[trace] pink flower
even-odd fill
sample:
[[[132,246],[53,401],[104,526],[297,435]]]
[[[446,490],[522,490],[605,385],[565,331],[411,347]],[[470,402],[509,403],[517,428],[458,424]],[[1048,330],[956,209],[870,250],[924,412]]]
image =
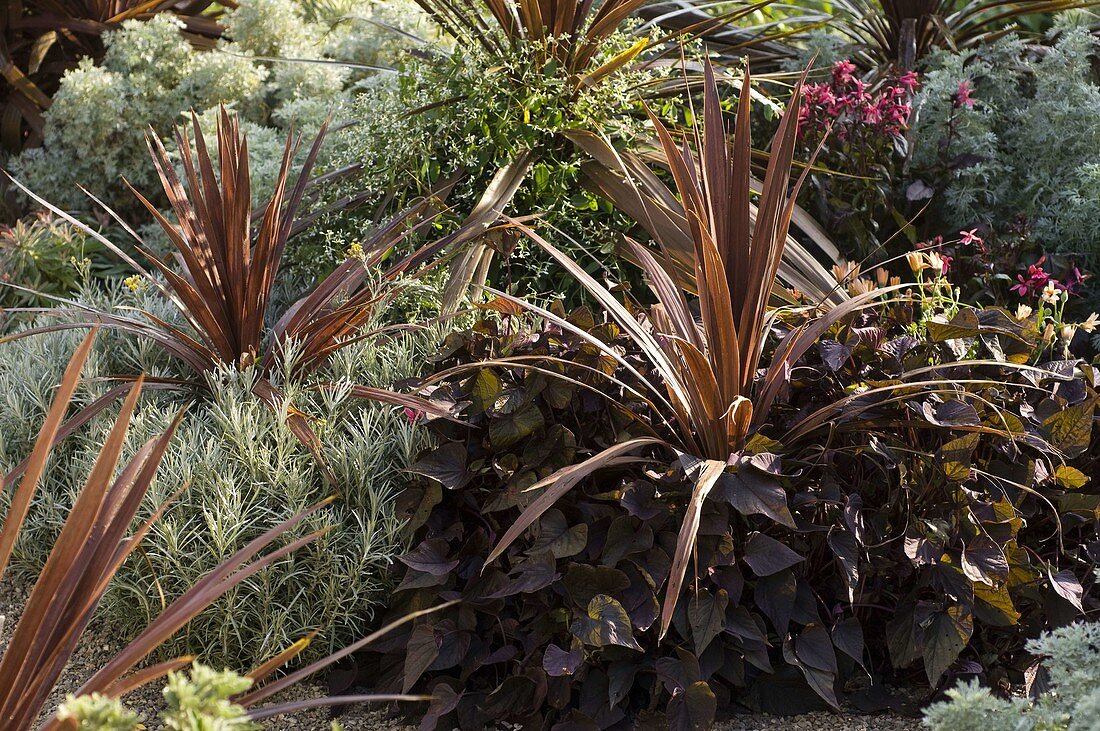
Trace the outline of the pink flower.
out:
[[[972,94],[972,90],[969,80],[963,80],[959,85],[957,90],[952,97],[952,101],[955,108],[966,108],[971,109],[974,105],[974,100]]]
[[[1065,281],[1064,286],[1065,290],[1072,294],[1084,283],[1086,276],[1081,272],[1077,266],[1074,266]]]
[[[968,231],[959,231],[960,237],[959,243],[962,245],[968,245],[975,244],[980,245],[984,243],[982,238],[977,235],[977,229],[972,229]]]
[[[423,412],[413,409],[410,407],[405,407],[403,410],[405,416],[410,423],[417,423],[425,414]]]
[[[833,77],[836,83],[845,84],[850,84],[854,79],[853,75],[856,69],[855,65],[849,61],[843,60],[835,63],[832,68]]]
[[[1010,288],[1010,290],[1017,293],[1022,297],[1030,296],[1041,291],[1052,281],[1050,275],[1044,270],[1042,265],[1045,261],[1045,255],[1034,264],[1029,266],[1026,276],[1023,274],[1017,274],[1017,284]]]
[[[914,71],[908,71],[900,77],[898,83],[910,94],[914,93],[920,85],[918,73]]]

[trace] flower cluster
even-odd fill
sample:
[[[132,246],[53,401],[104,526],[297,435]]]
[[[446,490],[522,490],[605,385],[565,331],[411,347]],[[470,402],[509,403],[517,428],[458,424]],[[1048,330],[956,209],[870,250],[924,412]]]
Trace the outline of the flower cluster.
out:
[[[1026,272],[1017,275],[1017,283],[1010,289],[1024,299],[1039,294],[1044,301],[1052,303],[1061,297],[1061,293],[1074,294],[1080,288],[1086,277],[1075,265],[1063,280],[1056,279],[1043,268],[1047,258],[1044,254],[1039,260],[1029,266]]]
[[[906,128],[912,111],[911,97],[919,87],[918,74],[911,71],[872,87],[854,76],[855,67],[850,61],[838,61],[832,68],[831,79],[827,82],[807,85],[804,90],[804,100],[799,115],[799,133],[804,136],[812,132],[823,133],[831,128],[838,139],[845,142],[857,130],[870,128],[877,134],[892,138],[901,136]]]
[[[901,282],[900,277],[890,275],[889,271],[882,267],[878,267],[873,271],[874,279],[861,275],[861,265],[857,262],[851,262],[842,260],[837,264],[832,266],[831,271],[838,284],[843,285],[851,296],[856,296],[889,286],[898,286]]]

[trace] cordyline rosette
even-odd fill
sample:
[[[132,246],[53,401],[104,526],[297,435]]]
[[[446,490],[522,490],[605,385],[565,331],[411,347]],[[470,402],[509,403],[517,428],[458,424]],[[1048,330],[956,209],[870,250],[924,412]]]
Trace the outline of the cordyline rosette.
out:
[[[782,454],[805,455],[844,435],[891,435],[910,401],[945,400],[966,413],[969,402],[988,407],[983,389],[1000,387],[996,376],[981,376],[981,368],[1030,374],[1038,381],[1066,376],[1022,364],[1021,329],[1000,322],[1008,313],[960,314],[958,322],[936,332],[943,340],[980,337],[998,356],[987,361],[959,361],[950,377],[935,366],[916,367],[825,401],[811,400],[775,426],[777,410],[792,386],[791,374],[812,353],[841,368],[859,341],[875,342],[877,329],[859,324],[867,311],[904,301],[890,298],[900,287],[884,288],[823,308],[772,309],[770,305],[799,183],[790,186],[797,111],[783,116],[773,142],[753,218],[749,131],[750,78],[743,81],[734,139],[728,140],[713,72],[707,68],[702,125],[693,130],[696,154],[686,142],[681,148],[658,120],[653,120],[676,184],[694,254],[690,282],[661,237],[656,251],[631,242],[657,303],[647,308],[625,303],[532,229],[517,225],[580,282],[627,344],[604,341],[562,314],[490,289],[498,299],[489,306],[511,314],[526,311],[581,342],[598,360],[587,368],[597,383],[562,374],[563,362],[551,356],[500,357],[456,366],[432,377],[431,382],[446,382],[474,369],[515,368],[602,394],[617,413],[635,417],[637,427],[587,459],[561,468],[521,489],[525,506],[484,558],[485,571],[514,545],[530,529],[543,524],[559,502],[598,471],[677,456],[672,471],[691,487],[676,513],[683,516],[665,576],[658,626],[662,638],[680,615],[685,587],[709,580],[702,564],[698,577],[688,573],[701,535],[713,536],[714,526],[703,521],[713,500],[741,515],[727,527],[731,537],[721,561],[743,560],[757,577],[753,600],[772,621],[788,662],[800,669],[811,687],[834,707],[838,667],[833,645],[862,662],[863,642],[859,623],[842,623],[832,629],[797,607],[793,568],[810,557],[791,548],[807,542],[814,531],[789,501],[785,486],[797,482],[798,471],[786,475]],[[933,415],[913,427],[941,433],[967,431],[964,441],[936,451],[935,462],[947,464],[952,480],[966,479],[978,434],[1056,451],[1058,426],[1034,432],[994,404],[991,418],[957,421]],[[637,646],[621,605],[600,593],[589,607],[589,624],[576,625],[581,644]],[[862,540],[847,522],[857,511],[822,528],[830,535],[827,550],[848,570],[847,599],[853,603],[862,591],[858,569]],[[422,543],[410,565],[439,580],[475,556],[448,562],[437,538]],[[523,426],[522,417],[534,415],[519,394],[499,393],[507,417],[497,434],[505,436]],[[701,589],[687,607],[693,632],[705,632],[704,605],[714,608],[717,595]],[[468,472],[452,452],[462,444],[451,444],[429,473],[451,477]],[[952,655],[936,644],[931,654],[936,680],[966,644],[964,639]],[[830,501],[803,496],[802,512],[824,510]],[[824,338],[840,330],[851,340],[837,343]],[[412,577],[410,587],[434,585],[425,577]],[[792,617],[803,617],[800,633],[789,630]],[[467,388],[479,399],[480,374]],[[798,110],[800,84],[795,86],[791,110]],[[773,332],[781,337],[774,346],[766,343]],[[516,465],[501,461],[505,475]],[[1092,408],[1093,398],[1076,409]]]
[[[789,369],[830,326],[871,298],[857,298],[831,308],[826,316],[792,330],[776,354],[758,388],[756,383],[765,341],[775,314],[768,306],[778,273],[801,179],[788,191],[796,138],[796,114],[784,114],[771,145],[767,168],[753,216],[750,163],[752,153],[750,133],[751,80],[747,72],[742,82],[737,127],[732,142],[728,141],[713,69],[707,64],[702,125],[693,129],[698,156],[685,144],[680,148],[660,120],[650,115],[677,187],[694,255],[690,289],[683,287],[684,267],[665,237],[657,237],[658,252],[629,241],[630,248],[643,268],[658,303],[648,310],[649,325],[644,324],[608,290],[530,228],[524,231],[570,273],[636,343],[662,381],[647,394],[669,429],[666,437],[642,437],[619,444],[532,487],[547,488],[521,516],[490,553],[491,562],[565,492],[606,463],[643,448],[660,445],[679,453],[695,484],[674,559],[661,616],[661,634],[666,633],[680,594],[704,501],[721,481],[728,481],[727,468],[751,457],[743,451],[751,435],[768,418],[770,406],[784,385]],[[762,513],[791,528],[795,527],[782,490],[776,482],[763,494],[746,494],[742,505],[747,513]],[[570,324],[545,309],[523,305],[565,329]],[[691,291],[698,293],[698,320],[688,299]],[[795,87],[790,108],[797,110],[802,81]]]
[[[287,404],[270,377],[282,370],[298,378],[318,369],[335,352],[373,333],[363,330],[395,290],[392,284],[407,273],[412,256],[377,271],[389,249],[428,223],[439,197],[447,194],[454,182],[444,182],[435,196],[422,198],[381,226],[363,246],[362,257],[351,257],[284,312],[273,316],[270,310],[282,260],[328,127],[323,125],[309,149],[295,183],[290,187],[290,170],[299,143],[289,134],[272,196],[262,209],[258,225],[254,223],[247,141],[234,117],[222,108],[217,129],[217,167],[208,149],[197,118],[193,115],[195,153],[185,130],[175,130],[184,175],[182,181],[156,135],[148,134],[149,149],[177,221],[174,225],[141,192],[134,191],[171,241],[180,270],[141,246],[140,251],[156,272],[147,269],[119,247],[18,184],[31,197],[97,239],[136,270],[138,274],[181,317],[182,325],[174,324],[145,309],[129,316],[100,310],[74,301],[58,299],[57,309],[35,311],[49,316],[66,315],[68,322],[28,328],[0,342],[44,332],[100,325],[147,338],[188,369],[190,378],[146,382],[158,388],[207,389],[206,375],[221,366],[262,370],[254,391],[275,409],[286,409],[291,430],[325,464],[307,416]],[[355,395],[415,409],[433,416],[445,416],[435,403],[396,392],[356,385]],[[122,393],[120,386],[99,399],[67,423],[61,434],[65,436]]]
[[[36,725],[118,568],[138,549],[144,537],[186,485],[154,510],[130,533],[182,414],[182,410],[165,432],[149,439],[119,471],[118,467],[129,426],[141,395],[142,378],[134,382],[36,581],[0,661],[0,726],[9,731],[28,731]],[[309,517],[331,502],[329,497],[256,537],[172,603],[121,651],[109,658],[74,694],[120,697],[191,663],[193,657],[179,657],[134,668],[156,652],[164,642],[225,593],[322,536],[323,531],[298,535],[295,530]],[[4,574],[73,395],[97,334],[93,329],[72,355],[34,446],[21,481],[12,493],[0,533],[0,578]],[[238,701],[247,708],[326,666],[417,616],[409,616],[302,670],[249,692]],[[259,719],[313,706],[365,701],[422,700],[426,697],[362,696],[294,702],[254,710],[250,715]],[[310,644],[306,637],[249,674],[254,684],[265,680]],[[38,728],[49,731],[71,727],[53,714]]]
[[[916,68],[920,60],[937,47],[958,50],[991,42],[1008,33],[1018,30],[1017,21],[1025,16],[1055,13],[1097,5],[1096,0],[1028,0],[1021,2],[1006,0],[861,0],[832,0],[826,5],[833,18],[829,25],[832,30],[850,41],[856,53],[855,58],[868,69],[882,71],[894,65],[907,71]]]

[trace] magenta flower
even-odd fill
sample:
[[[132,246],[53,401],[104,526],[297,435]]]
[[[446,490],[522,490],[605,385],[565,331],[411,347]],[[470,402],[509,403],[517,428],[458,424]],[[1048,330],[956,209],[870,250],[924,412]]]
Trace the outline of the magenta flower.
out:
[[[912,94],[920,87],[919,77],[916,71],[908,71],[899,78],[899,83],[901,87],[903,87],[908,94]]]
[[[955,108],[965,108],[972,109],[974,105],[974,100],[972,94],[972,90],[969,79],[961,81],[957,90],[952,97],[952,101]]]
[[[977,229],[972,229],[968,231],[959,231],[960,237],[959,243],[962,245],[968,245],[975,244],[980,245],[984,243],[982,238],[977,235]]]
[[[1065,281],[1064,287],[1066,291],[1072,294],[1084,283],[1086,276],[1081,272],[1077,266],[1074,266]]]
[[[855,65],[849,61],[843,60],[835,63],[832,68],[833,77],[836,83],[843,84],[849,84],[853,82],[854,78],[853,74],[856,70]]]
[[[1023,274],[1017,274],[1017,284],[1011,287],[1011,291],[1018,293],[1022,297],[1026,297],[1031,296],[1042,291],[1051,280],[1050,274],[1045,271],[1042,266],[1045,261],[1045,255],[1034,264],[1029,266],[1026,276]],[[1055,282],[1056,286],[1059,284]]]

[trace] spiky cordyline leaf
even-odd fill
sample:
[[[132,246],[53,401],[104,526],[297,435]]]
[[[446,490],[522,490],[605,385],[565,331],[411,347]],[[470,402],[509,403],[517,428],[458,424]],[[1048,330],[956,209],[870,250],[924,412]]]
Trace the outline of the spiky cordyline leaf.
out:
[[[363,246],[363,259],[349,258],[310,292],[292,305],[271,325],[266,321],[281,262],[327,129],[323,124],[292,187],[288,177],[298,142],[289,134],[274,188],[253,235],[253,215],[247,142],[236,119],[222,108],[217,128],[217,170],[196,117],[192,116],[195,132],[195,153],[184,130],[175,130],[183,168],[182,181],[162,144],[154,134],[147,135],[150,152],[178,224],[174,226],[143,194],[133,190],[172,241],[182,272],[148,251],[141,252],[165,283],[100,234],[94,236],[135,268],[179,313],[186,325],[180,328],[147,311],[125,317],[72,302],[60,310],[71,317],[68,323],[29,328],[6,339],[14,339],[58,329],[106,326],[151,339],[198,376],[223,364],[241,368],[257,363],[265,375],[257,381],[257,394],[275,408],[282,408],[282,395],[266,376],[279,366],[289,341],[295,342],[294,373],[301,374],[322,365],[333,353],[353,343],[389,293],[367,285],[368,274],[394,245],[430,223],[436,204],[450,192],[456,180],[446,180],[430,195],[422,198],[381,226]],[[307,417],[289,408],[287,423],[302,443],[311,450],[328,478],[333,479]],[[416,408],[433,416],[446,416],[437,403],[376,388],[362,395],[383,402]],[[383,286],[391,284],[427,257],[421,251],[390,266],[381,276]],[[72,222],[76,220],[31,193],[32,197]],[[86,421],[91,416],[82,413],[73,418]],[[203,379],[197,377],[192,384],[202,387]]]
[[[829,26],[854,43],[857,58],[872,69],[896,65],[906,69],[912,69],[919,60],[935,48],[962,49],[988,42],[1018,29],[1016,21],[1026,15],[1045,14],[1098,5],[1097,0],[964,0],[831,0],[827,9],[835,15]]]
[[[764,344],[774,319],[769,303],[801,179],[788,190],[794,147],[794,118],[785,115],[772,142],[768,170],[763,181],[754,225],[749,223],[751,206],[748,78],[743,85],[738,124],[732,142],[727,140],[713,73],[708,68],[702,125],[694,129],[696,154],[689,146],[678,147],[659,120],[654,121],[674,176],[687,230],[681,232],[694,247],[694,273],[685,283],[661,240],[657,253],[635,245],[636,258],[645,271],[657,303],[648,309],[647,325],[579,265],[528,227],[516,225],[573,276],[627,335],[658,379],[638,379],[656,392],[650,403],[667,405],[670,413],[659,415],[659,421],[675,425],[658,444],[652,441],[625,442],[610,449],[635,451],[654,446],[699,460],[704,467],[692,477],[695,484],[676,546],[661,615],[662,637],[670,625],[693,549],[698,515],[711,489],[750,437],[767,419],[792,367],[832,326],[901,287],[872,291],[837,304],[815,319],[789,330],[759,378]],[[536,486],[544,491],[521,515],[490,553],[490,560],[498,556],[561,495],[614,456],[606,451],[551,475]],[[835,414],[849,402],[843,400],[813,415],[804,436],[823,423],[822,413]],[[541,308],[538,313],[554,325],[577,335],[578,329],[565,319]],[[688,299],[697,292],[699,318]],[[596,345],[613,359],[612,347]],[[797,109],[798,86],[790,109]]]

